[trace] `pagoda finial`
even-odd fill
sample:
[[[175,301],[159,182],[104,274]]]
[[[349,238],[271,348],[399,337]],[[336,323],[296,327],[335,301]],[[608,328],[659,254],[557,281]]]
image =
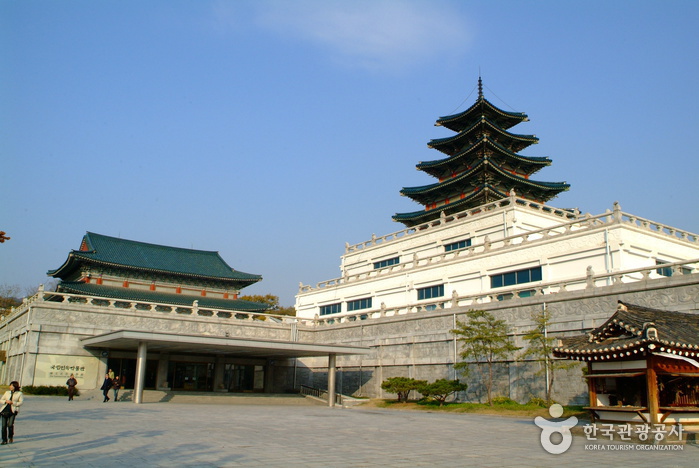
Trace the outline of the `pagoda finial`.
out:
[[[481,76],[479,76],[478,83],[478,95],[479,99],[482,98],[483,98],[483,94],[482,81]]]

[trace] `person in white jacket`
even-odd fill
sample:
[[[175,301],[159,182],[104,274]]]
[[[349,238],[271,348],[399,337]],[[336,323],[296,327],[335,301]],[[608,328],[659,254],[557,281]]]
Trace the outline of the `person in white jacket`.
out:
[[[6,391],[0,401],[0,413],[2,430],[1,428],[2,441],[0,445],[8,444],[8,435],[9,437],[9,443],[13,443],[14,429],[14,424],[15,418],[19,411],[19,407],[23,404],[23,395],[20,389],[20,384],[16,381],[12,381],[10,384],[10,390]]]

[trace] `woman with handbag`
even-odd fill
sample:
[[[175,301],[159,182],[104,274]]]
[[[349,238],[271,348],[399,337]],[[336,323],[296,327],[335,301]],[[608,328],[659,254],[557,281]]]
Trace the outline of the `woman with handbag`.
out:
[[[9,436],[9,443],[13,443],[15,417],[19,412],[19,406],[21,406],[23,402],[23,395],[20,389],[20,384],[16,381],[12,381],[10,384],[10,390],[6,391],[0,401],[0,413],[2,429],[1,431],[2,439],[1,445],[8,444],[8,434]]]

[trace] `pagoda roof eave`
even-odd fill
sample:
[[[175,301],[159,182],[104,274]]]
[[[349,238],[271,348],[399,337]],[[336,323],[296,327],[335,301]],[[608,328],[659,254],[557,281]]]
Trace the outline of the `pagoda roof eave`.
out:
[[[468,171],[456,177],[448,179],[444,181],[432,184],[421,186],[403,188],[400,192],[404,196],[419,195],[423,195],[440,190],[458,183],[469,177],[480,170],[485,165],[487,160],[481,159],[478,164]],[[492,164],[486,165],[491,168],[500,175],[520,185],[524,185],[541,190],[548,191],[564,191],[569,189],[570,185],[564,182],[543,182],[531,180],[502,170],[497,166]]]
[[[454,161],[474,152],[479,149],[479,146],[484,143],[491,146],[509,156],[523,162],[543,167],[552,165],[552,161],[547,157],[541,157],[525,156],[517,154],[502,146],[492,139],[481,137],[480,139],[463,151],[447,158],[422,162],[421,162],[415,166],[420,170],[424,170],[429,168],[438,167]]]
[[[468,208],[469,205],[473,205],[473,201],[483,197],[488,193],[492,194],[499,199],[506,198],[509,196],[489,185],[485,185],[480,187],[475,191],[461,199],[447,205],[442,205],[429,210],[422,210],[411,212],[395,214],[392,218],[395,221],[401,222],[409,226],[411,226],[434,219],[442,212],[446,212],[453,213]]]
[[[511,126],[513,126],[517,123],[527,121],[528,117],[525,113],[505,111],[495,106],[484,97],[480,96],[478,100],[473,105],[463,112],[446,116],[439,117],[434,125],[439,126],[443,126],[453,130],[451,124],[467,118],[479,108],[484,106],[494,113],[506,118],[514,121]]]
[[[441,146],[446,146],[459,140],[467,136],[471,133],[478,127],[484,124],[493,131],[513,140],[531,144],[538,143],[539,139],[534,135],[527,135],[510,133],[494,124],[489,120],[484,118],[474,124],[470,127],[454,135],[448,137],[430,140],[427,145],[428,147],[439,150]]]

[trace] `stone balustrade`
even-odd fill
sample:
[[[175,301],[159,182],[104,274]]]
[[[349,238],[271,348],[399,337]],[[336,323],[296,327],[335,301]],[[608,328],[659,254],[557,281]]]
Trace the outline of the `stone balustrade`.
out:
[[[472,295],[459,296],[455,295],[450,298],[440,298],[436,300],[422,302],[418,305],[410,304],[387,308],[383,303],[379,309],[365,310],[352,314],[337,316],[327,316],[311,318],[298,318],[299,324],[318,327],[351,322],[361,320],[369,320],[416,313],[425,313],[459,307],[476,307],[481,304],[544,295],[580,290],[641,281],[649,281],[666,278],[656,272],[660,267],[656,265],[642,268],[601,274],[595,274],[590,267],[584,276],[564,281],[559,281],[535,284],[523,284],[508,288],[499,288],[495,291],[490,291]],[[699,274],[699,258],[688,261],[662,264],[662,269],[668,269],[673,275],[692,274]]]
[[[533,210],[544,212],[566,219],[575,219],[579,216],[579,212],[570,210],[565,210],[557,208],[515,197],[509,197],[503,199],[450,215],[444,215],[437,219],[418,225],[378,237],[373,235],[371,239],[367,241],[352,245],[347,242],[345,252],[348,253],[398,239],[414,233],[418,231],[422,232],[426,229],[457,221],[499,208],[514,204],[532,209]]]
[[[621,211],[618,203],[614,203],[614,210],[593,216],[589,214],[581,215],[517,198],[514,202],[541,211],[548,211],[567,220],[566,222],[550,227],[493,240],[486,236],[481,243],[462,249],[421,258],[414,258],[399,264],[354,275],[349,275],[320,282],[315,286],[299,284],[299,294],[351,282],[371,280],[381,276],[402,272],[407,269],[422,267],[441,262],[455,261],[466,257],[489,253],[499,249],[506,249],[532,242],[549,240],[553,238],[581,232],[586,229],[595,229],[605,225],[624,223],[656,233],[670,236],[683,241],[699,244],[699,235],[647,220]],[[407,235],[418,227],[408,229],[379,238],[373,237],[370,241],[352,246],[347,246],[346,251],[349,252],[392,240]],[[481,212],[507,205],[513,201],[510,197],[478,208],[446,217],[455,219],[464,213],[461,217],[470,216],[476,211]],[[442,219],[433,221],[425,226],[446,222]]]
[[[20,315],[37,302],[53,302],[65,304],[77,304],[102,308],[106,310],[125,310],[136,312],[161,315],[166,314],[174,314],[194,317],[226,319],[225,320],[254,322],[260,324],[289,325],[297,321],[295,317],[265,313],[215,309],[200,307],[197,300],[193,300],[192,306],[178,305],[141,301],[132,301],[95,296],[91,296],[69,293],[44,291],[41,286],[38,292],[33,296],[24,299],[21,305],[13,309],[4,320],[9,321],[16,316]]]

